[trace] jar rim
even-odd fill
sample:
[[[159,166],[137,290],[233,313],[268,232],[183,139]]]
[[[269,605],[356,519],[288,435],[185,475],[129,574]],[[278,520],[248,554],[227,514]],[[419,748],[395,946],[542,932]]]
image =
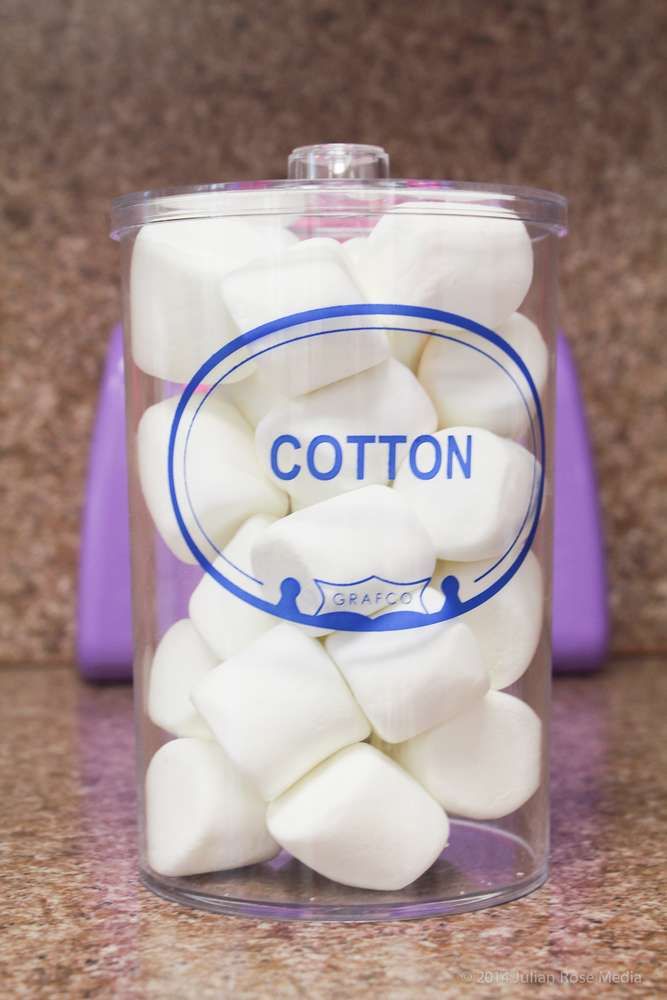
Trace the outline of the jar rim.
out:
[[[227,182],[139,191],[113,199],[111,217],[111,237],[118,240],[144,225],[158,222],[227,217],[272,217],[286,215],[310,216],[367,217],[380,216],[399,204],[404,205],[408,202],[415,207],[402,209],[408,214],[420,214],[421,203],[428,203],[428,214],[494,219],[517,219],[540,226],[560,237],[567,234],[567,199],[560,194],[539,188],[442,180],[390,179],[312,179]]]

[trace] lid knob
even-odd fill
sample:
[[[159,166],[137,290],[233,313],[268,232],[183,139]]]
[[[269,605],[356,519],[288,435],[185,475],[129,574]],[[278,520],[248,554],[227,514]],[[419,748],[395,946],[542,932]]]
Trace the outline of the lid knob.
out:
[[[300,147],[293,150],[288,157],[288,179],[347,179],[351,178],[364,179],[374,179],[389,177],[389,156],[382,147],[369,145],[345,143],[329,143]]]

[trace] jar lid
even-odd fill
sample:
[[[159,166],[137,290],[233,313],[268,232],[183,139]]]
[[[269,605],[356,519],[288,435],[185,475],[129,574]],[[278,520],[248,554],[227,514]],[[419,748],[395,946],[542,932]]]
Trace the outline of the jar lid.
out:
[[[388,179],[389,156],[381,147],[343,143],[333,143],[298,148],[289,155],[289,179],[220,183],[137,192],[115,199],[112,206],[112,237],[118,239],[148,223],[221,217],[332,216],[343,218],[380,216],[400,204],[403,212],[479,217],[493,219],[516,218],[562,236],[567,232],[567,200],[559,194],[536,188],[436,180]]]

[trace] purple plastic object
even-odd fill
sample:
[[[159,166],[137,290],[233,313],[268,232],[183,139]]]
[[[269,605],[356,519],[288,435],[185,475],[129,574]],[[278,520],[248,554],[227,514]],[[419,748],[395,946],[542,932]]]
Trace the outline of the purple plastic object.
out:
[[[593,459],[588,435],[583,401],[580,391],[573,357],[564,335],[560,332],[557,342],[557,369],[556,386],[557,404],[555,430],[555,500],[552,627],[554,666],[557,671],[592,670],[602,665],[608,649],[609,626],[603,537]]]
[[[108,348],[92,440],[80,545],[78,608],[77,653],[81,675],[92,680],[124,680],[130,678],[133,646],[131,608],[129,526],[124,404],[125,400],[122,330],[120,325],[114,328]]]
[[[122,332],[119,326],[113,329],[106,362],[93,438],[81,538],[78,619],[78,658],[82,676],[92,680],[131,679],[132,648],[129,537],[125,432]],[[553,650],[555,671],[592,670],[602,665],[608,646],[608,619],[603,544],[593,462],[586,426],[585,413],[573,359],[563,334],[557,340],[557,393],[555,463],[555,498],[553,590]],[[187,613],[187,595],[200,572],[197,567],[184,566],[165,612],[165,625]]]

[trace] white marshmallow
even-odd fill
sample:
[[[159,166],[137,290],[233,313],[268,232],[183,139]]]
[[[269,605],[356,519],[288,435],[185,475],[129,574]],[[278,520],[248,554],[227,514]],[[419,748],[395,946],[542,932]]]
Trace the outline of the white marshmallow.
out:
[[[427,533],[402,497],[388,487],[375,485],[340,495],[296,512],[271,525],[253,547],[252,562],[255,573],[264,583],[266,598],[275,604],[281,594],[281,583],[286,578],[296,578],[301,588],[296,604],[302,613],[311,615],[342,610],[336,594],[357,592],[355,604],[343,609],[370,614],[387,605],[385,590],[395,591],[397,587],[383,584],[383,580],[403,584],[414,583],[417,594],[421,589],[417,582],[430,579],[435,565],[433,547]],[[337,585],[323,590],[320,585]],[[355,589],[344,586],[359,583]]]
[[[260,471],[251,430],[235,408],[221,399],[211,398],[200,410],[192,426],[187,451],[187,483],[190,499],[201,525],[217,546],[223,546],[244,520],[258,511],[281,517],[288,508],[287,496],[278,490]],[[144,497],[157,529],[172,552],[185,562],[196,562],[180,531],[172,506],[168,480],[168,447],[172,423],[179,398],[171,397],[148,408],[141,417],[137,432],[138,470]],[[186,526],[195,540],[200,540],[200,531],[182,489],[177,488],[181,510]],[[177,441],[174,466],[178,478],[182,475],[185,434],[180,434]],[[189,401],[183,416],[184,428],[202,399],[196,393]]]
[[[504,689],[516,682],[528,668],[535,654],[542,630],[543,614],[543,588],[541,567],[533,553],[529,553],[516,573],[506,585],[483,604],[465,613],[459,620],[469,626],[478,641],[485,666],[488,671],[492,689]],[[474,582],[487,568],[485,563],[439,563],[434,574],[434,584],[439,585],[443,578],[453,574],[459,581],[459,598],[464,601],[479,592],[480,584]]]
[[[325,648],[340,670],[375,732],[388,743],[402,742],[459,714],[485,695],[489,685],[479,646],[470,628],[461,622],[445,622],[411,629],[379,632],[341,632],[330,635],[325,642]]]
[[[370,369],[289,401],[270,411],[257,428],[256,443],[261,466],[280,488],[286,490],[299,508],[365,485],[388,482],[389,464],[389,445],[376,442],[363,445],[345,442],[348,436],[403,436],[410,440],[417,435],[435,430],[437,423],[435,411],[428,397],[413,374],[396,360],[390,359]],[[336,438],[342,453],[342,466],[333,479],[317,479],[307,468],[306,457],[310,443],[320,434]],[[270,458],[274,442],[285,433],[298,439],[302,447],[296,451],[291,443],[284,448],[288,458],[276,457],[277,466],[288,472],[297,462],[302,469],[294,479],[284,480],[272,473]],[[314,463],[322,473],[333,469],[335,458],[332,444],[328,440],[319,445],[313,456]],[[407,444],[394,444],[394,467],[398,468],[407,448]]]
[[[452,427],[432,435],[440,444],[442,460],[440,471],[430,479],[417,478],[407,458],[399,468],[394,487],[411,506],[428,531],[439,558],[463,561],[473,561],[501,556],[516,539],[537,490],[538,465],[533,455],[517,443],[499,437],[483,429],[471,427]],[[424,457],[415,455],[415,463],[422,472],[429,471],[434,463],[434,448],[424,446]],[[465,477],[462,467],[451,446],[453,440],[465,463],[469,456],[469,478]],[[451,478],[447,478],[448,467],[451,463]]]
[[[256,367],[253,373],[242,381],[230,382],[225,382],[224,387],[220,387],[219,392],[235,406],[251,427],[256,427],[265,415],[271,410],[287,402],[287,397],[278,391],[270,380],[265,377]]]
[[[412,371],[416,373],[419,367],[420,359],[430,337],[424,334],[395,330],[388,330],[387,335],[393,356]]]
[[[400,303],[440,309],[470,318],[494,329],[518,309],[530,287],[533,268],[533,257],[530,239],[524,224],[509,211],[501,218],[481,218],[462,205],[460,215],[445,215],[437,202],[401,204],[383,216],[369,235],[368,252],[364,270],[364,288],[371,301]]]
[[[445,813],[429,795],[390,759],[366,743],[341,750],[303,778],[268,807],[267,816],[269,828],[277,841],[296,858],[320,874],[345,885],[376,890],[398,890],[412,883],[433,864],[447,844],[449,825]]]
[[[180,383],[187,382],[211,355],[240,332],[225,306],[220,289],[220,281],[224,274],[245,265],[256,257],[284,249],[296,241],[294,235],[282,227],[234,219],[202,219],[167,222],[144,226],[138,233],[132,254],[130,284],[132,354],[136,364],[147,373],[159,378]],[[252,369],[247,365],[240,369],[237,378],[249,375]]]
[[[535,712],[517,697],[491,690],[483,699],[450,721],[400,745],[395,754],[396,760],[412,774],[448,812],[472,819],[497,819],[513,812],[524,804],[537,790],[540,780],[541,758],[541,722]]]
[[[227,590],[214,578],[206,573],[191,595],[189,606],[190,617],[199,632],[222,661],[227,659],[277,623],[275,617],[242,600]],[[253,544],[276,519],[267,515],[256,515],[244,523],[215,562],[214,567],[243,588],[261,598],[261,585],[246,575],[252,573],[250,555]]]
[[[438,413],[440,427],[460,425],[480,426],[500,435],[518,438],[525,432],[534,406],[528,387],[518,368],[494,345],[462,329],[450,327],[446,332],[471,348],[437,336],[430,337],[419,366],[419,379],[429,394]],[[516,313],[496,330],[521,357],[533,378],[538,393],[542,391],[547,376],[548,358],[546,346],[536,326],[523,315]],[[517,379],[525,399],[525,403],[516,385],[507,372]],[[482,355],[479,349],[485,351],[490,357]]]
[[[212,734],[190,700],[190,693],[194,685],[210,670],[218,664],[219,660],[197,632],[190,620],[184,619],[173,624],[164,635],[157,647],[150,671],[147,704],[148,715],[154,724],[177,736],[211,738]]]
[[[219,658],[217,662],[224,660],[238,652],[257,637],[275,626],[279,620],[274,616],[259,609],[228,591],[212,575],[204,574],[192,594],[189,605],[189,614],[196,628]],[[268,515],[256,515],[244,523],[214,563],[214,568],[244,590],[259,598],[265,598],[261,582],[252,576],[251,548],[276,518]],[[330,630],[306,626],[298,626],[309,635],[319,638]]]
[[[266,800],[273,799],[325,758],[344,746],[364,739],[369,735],[370,727],[337,670],[320,643],[291,625],[280,624],[208,674],[193,692],[194,703],[229,756],[254,783]]]
[[[332,255],[340,264],[344,268],[351,272],[348,259],[342,243],[335,239],[330,237],[312,237],[299,241],[290,248],[292,257],[301,256],[307,259],[314,256],[327,255]]]
[[[376,294],[386,296],[391,290],[380,284],[374,277],[372,267],[369,268],[368,248],[369,244],[367,237],[356,237],[346,241],[343,245],[349,268],[356,282],[363,291],[367,300],[374,303],[390,304],[399,301],[394,297],[377,299]],[[428,339],[428,335],[388,329],[387,334],[392,356],[416,373],[421,355]],[[368,268],[369,274],[365,274]]]
[[[364,263],[366,254],[367,242],[367,237],[353,237],[343,242],[342,247],[348,267],[356,282],[363,291],[364,288]]]
[[[382,739],[374,729],[366,742],[387,756],[393,759],[394,753],[397,748],[398,744],[392,744]]]
[[[266,828],[264,803],[247,781],[241,776],[216,743],[193,739],[177,739],[162,746],[153,757],[146,773],[146,831],[148,862],[159,875],[184,876],[231,869],[267,860],[275,856],[279,849]]]
[[[316,239],[304,241],[283,253],[267,257],[234,272],[222,280],[223,298],[239,327],[244,333],[271,321],[297,313],[319,308],[363,303],[363,294],[352,278],[346,266],[344,254],[335,241]],[[381,330],[318,335],[267,351],[271,346],[304,334],[303,328],[293,327],[288,336],[284,333],[272,334],[257,342],[256,348],[265,352],[256,358],[257,367],[276,389],[288,396],[301,395],[377,364],[389,355],[388,340]]]

